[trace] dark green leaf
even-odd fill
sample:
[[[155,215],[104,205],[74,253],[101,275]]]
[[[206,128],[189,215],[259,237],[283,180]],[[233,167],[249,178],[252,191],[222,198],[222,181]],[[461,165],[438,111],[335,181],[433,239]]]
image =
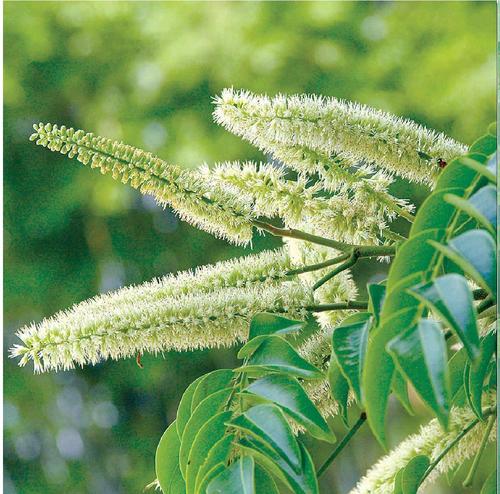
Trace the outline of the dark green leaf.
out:
[[[476,319],[477,315],[473,302],[473,297],[467,282],[465,278],[457,274],[447,274],[436,279],[432,282],[426,284],[413,287],[410,290],[417,298],[434,310],[457,335],[462,342],[472,360],[478,357],[479,353],[479,336]]]
[[[179,456],[180,440],[178,435],[175,420],[167,429],[162,436],[157,448],[155,460],[155,464],[156,476],[160,484],[162,490],[164,494],[182,494],[186,492],[185,485],[179,466]]]
[[[217,391],[230,387],[233,379],[234,379],[234,372],[230,369],[218,369],[203,376],[194,392],[191,405],[191,413],[193,413],[198,405],[208,396]]]
[[[470,370],[468,378],[468,389],[471,406],[477,416],[482,419],[482,402],[483,384],[486,376],[490,361],[496,349],[496,332],[492,331],[486,335],[481,339],[480,352],[480,358],[470,366]]]
[[[391,388],[395,395],[408,413],[411,415],[414,415],[414,411],[409,398],[408,391],[408,385],[404,377],[399,370],[396,369],[394,372]]]
[[[372,284],[367,284],[367,289],[369,297],[369,310],[372,314],[374,319],[374,324],[376,327],[379,323],[380,314],[383,304],[386,293],[386,287],[385,285],[370,283]]]
[[[465,366],[468,358],[466,350],[463,346],[459,351],[454,354],[449,360],[448,365],[450,380],[450,387],[451,405],[458,405],[457,401],[460,399],[459,393],[463,394],[464,389],[463,384],[463,375]]]
[[[186,474],[187,464],[193,442],[200,429],[208,420],[221,411],[227,403],[232,391],[232,387],[217,391],[206,397],[197,407],[192,414],[185,428],[181,441],[181,445],[179,455],[179,462],[181,471],[185,477]]]
[[[256,464],[255,469],[255,490],[256,494],[279,494],[279,491],[273,479],[263,468]]]
[[[415,310],[411,308],[401,310],[393,315],[381,326],[376,328],[369,337],[368,347],[362,377],[363,397],[369,425],[378,441],[385,446],[385,418],[388,400],[391,388],[394,370],[394,363],[392,358],[386,351],[386,345],[391,339],[406,328],[410,327],[415,316]]]
[[[304,327],[305,323],[301,321],[292,320],[270,313],[258,313],[251,319],[248,341],[260,335],[279,334],[285,334],[299,331]]]
[[[269,375],[253,382],[246,388],[245,393],[250,393],[274,403],[283,409],[283,411],[299,423],[305,427],[312,436],[330,442],[335,441],[335,437],[328,425],[315,406],[296,379],[285,375]]]
[[[250,456],[244,456],[235,461],[231,465],[216,476],[209,484],[207,488],[207,494],[255,494],[255,466],[254,459]]]
[[[406,466],[399,471],[396,477],[394,494],[417,494],[418,489],[422,480],[422,478],[430,464],[430,461],[428,457],[423,455],[417,455],[410,460]]]
[[[349,389],[349,384],[345,377],[342,373],[336,357],[332,354],[328,371],[328,376],[332,398],[338,404],[341,417],[347,426],[348,399]]]
[[[451,194],[444,197],[446,201],[465,212],[488,230],[491,234],[495,234],[497,218],[496,187],[491,184],[480,189],[468,200],[462,198]]]
[[[434,321],[423,319],[417,325],[392,339],[387,346],[387,350],[393,357],[398,367],[413,385],[418,393],[434,412],[441,423],[447,428],[449,409],[449,378],[447,366],[446,343],[440,325]]]
[[[473,159],[466,157],[461,158],[461,162],[465,167],[469,168],[470,172],[478,174],[482,176],[490,182],[495,183],[496,181],[496,170],[497,169],[493,170],[489,163],[485,166],[484,164],[485,160],[481,161]]]
[[[449,225],[453,218],[453,214],[456,210],[455,206],[443,200],[445,196],[451,194],[458,196],[462,195],[464,189],[457,187],[453,187],[435,191],[429,196],[420,207],[410,231],[410,238],[419,232],[431,229],[441,228],[445,228]]]
[[[237,417],[231,422],[231,425],[259,439],[264,441],[284,459],[298,474],[300,471],[302,460],[300,456],[300,448],[287,420],[280,408],[272,404],[264,404],[251,407],[244,414]]]
[[[322,372],[300,356],[292,346],[280,336],[272,335],[266,337],[254,351],[248,359],[247,363],[242,367],[235,369],[235,372],[241,372],[250,373],[254,375],[261,375],[270,372],[280,372],[306,379],[316,379],[324,377]]]
[[[232,443],[235,438],[235,434],[228,434],[214,444],[208,454],[206,459],[200,467],[196,476],[195,487],[195,494],[205,494],[206,490],[206,487],[212,478],[216,476],[218,472],[224,469],[230,456],[232,448]],[[221,469],[215,469],[213,468],[221,464]]]
[[[447,246],[442,245],[435,242],[431,242],[436,248],[458,265],[475,281],[482,287],[489,291],[496,300],[496,252],[495,243],[491,236],[484,230],[471,230],[456,237],[449,242]]]
[[[496,494],[497,492],[497,473],[495,468],[489,475],[483,485],[480,494]]]
[[[203,464],[214,444],[221,440],[224,436],[226,431],[226,424],[231,418],[232,412],[226,411],[215,415],[206,422],[200,429],[193,442],[191,447],[187,464],[185,482],[186,480],[186,492],[189,494],[195,492],[196,477],[200,468]]]
[[[349,382],[359,403],[361,403],[361,389],[360,387],[361,375],[365,357],[369,331],[371,323],[371,318],[369,313],[364,313],[362,319],[357,318],[358,322],[350,323],[350,319],[345,320],[332,332],[332,348],[337,360],[338,365],[345,377]]]
[[[247,454],[251,454],[260,465],[287,485],[294,494],[319,494],[319,492],[314,465],[307,449],[299,442],[300,452],[302,462],[300,474],[295,473],[288,463],[270,449],[266,448],[263,444],[256,441],[251,438],[246,438],[241,440],[242,449]]]

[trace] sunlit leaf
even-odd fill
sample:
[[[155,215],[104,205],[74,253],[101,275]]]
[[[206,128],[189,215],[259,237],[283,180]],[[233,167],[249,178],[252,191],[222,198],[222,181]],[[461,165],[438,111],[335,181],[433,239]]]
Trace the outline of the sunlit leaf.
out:
[[[180,442],[175,421],[173,421],[162,436],[157,448],[155,460],[155,464],[156,476],[160,484],[162,490],[164,494],[182,494],[186,492],[185,483],[180,470],[179,463],[179,456]]]

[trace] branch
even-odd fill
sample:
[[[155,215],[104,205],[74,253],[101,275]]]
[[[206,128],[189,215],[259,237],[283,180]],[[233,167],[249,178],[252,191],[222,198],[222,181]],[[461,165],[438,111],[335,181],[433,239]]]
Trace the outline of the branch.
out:
[[[358,259],[358,253],[356,249],[353,249],[348,259],[339,266],[321,278],[313,285],[312,290],[315,291],[332,278],[343,271],[348,269],[356,263]]]
[[[335,449],[323,464],[317,471],[317,476],[318,478],[322,475],[344,448],[348,443],[363,424],[366,420],[366,413],[362,412],[356,423],[354,424]]]

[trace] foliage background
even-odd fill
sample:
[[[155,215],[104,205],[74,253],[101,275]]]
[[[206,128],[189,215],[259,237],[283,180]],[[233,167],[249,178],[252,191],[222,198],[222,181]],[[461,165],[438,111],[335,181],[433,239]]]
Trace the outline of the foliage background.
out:
[[[211,123],[211,97],[228,85],[260,92],[311,92],[348,98],[404,115],[470,144],[495,117],[495,2],[343,2],[249,3],[115,2],[5,2],[4,7],[4,324],[5,350],[14,342],[14,329],[101,292],[170,272],[239,255],[243,252],[192,228],[123,185],[27,142],[32,122],[53,121],[96,132],[152,151],[169,160],[192,168],[205,161],[263,158],[255,149]],[[179,398],[190,381],[212,368],[234,365],[233,350],[145,356],[141,371],[132,359],[64,373],[33,376],[31,368],[18,369],[12,361],[4,360],[5,493],[138,493],[154,476],[154,451],[162,431],[174,417]],[[322,482],[329,493],[345,493],[382,452],[366,429],[354,440]],[[417,403],[417,416],[408,417],[393,403],[389,424],[392,445],[429,417]],[[258,238],[254,244],[255,251],[277,244],[271,239]],[[462,492],[441,482],[432,493]],[[422,190],[399,186],[403,194],[421,198]],[[328,452],[318,443],[313,450],[318,463]],[[378,266],[362,278],[382,277],[385,267]]]

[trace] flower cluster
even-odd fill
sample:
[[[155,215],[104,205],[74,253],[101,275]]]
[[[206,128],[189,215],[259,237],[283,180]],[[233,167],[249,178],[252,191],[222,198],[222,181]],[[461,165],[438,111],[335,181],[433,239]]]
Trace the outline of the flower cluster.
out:
[[[402,468],[416,455],[427,455],[432,462],[451,441],[476,418],[474,414],[469,407],[451,409],[450,421],[448,430],[444,430],[435,418],[421,428],[418,434],[410,435],[392,451],[377,462],[349,494],[392,494],[394,490],[394,481],[397,473]],[[432,482],[433,478],[439,475],[450,471],[475,455],[481,443],[481,439],[487,427],[486,422],[481,422],[464,437],[456,447],[452,448],[446,456],[440,461],[424,483]],[[493,405],[496,399],[496,395],[490,394],[487,400],[489,406]],[[488,441],[494,441],[496,437],[496,427],[492,428]]]
[[[349,160],[367,162],[412,181],[433,184],[439,171],[440,159],[447,162],[466,151],[466,147],[442,134],[429,130],[418,124],[360,104],[337,99],[311,95],[290,96],[278,95],[274,98],[226,88],[216,100],[215,120],[234,133],[243,137],[262,149],[272,152],[275,144],[303,147],[330,156],[340,154]]]
[[[167,350],[188,350],[232,345],[246,339],[249,319],[258,312],[278,312],[293,318],[303,318],[306,314],[305,306],[312,302],[310,289],[296,279],[279,283],[257,283],[242,287],[230,286],[207,292],[188,290],[183,294],[172,296],[162,283],[145,285],[146,298],[141,294],[142,287],[129,288],[86,301],[41,322],[22,328],[17,334],[23,343],[12,348],[12,356],[21,357],[21,366],[32,360],[36,371],[71,369],[77,365],[94,364],[105,358],[119,359],[143,352],[157,353]],[[123,294],[123,303],[119,302]]]
[[[40,123],[34,126],[35,131],[30,138],[38,144],[76,159],[85,165],[89,164],[93,168],[99,168],[102,173],[110,173],[113,177],[138,189],[143,193],[152,195],[163,207],[168,204],[178,213],[181,218],[208,232],[238,244],[248,244],[252,237],[251,213],[248,206],[236,196],[228,194],[223,191],[204,182],[199,175],[169,164],[152,154],[122,143],[79,130],[56,125]]]

